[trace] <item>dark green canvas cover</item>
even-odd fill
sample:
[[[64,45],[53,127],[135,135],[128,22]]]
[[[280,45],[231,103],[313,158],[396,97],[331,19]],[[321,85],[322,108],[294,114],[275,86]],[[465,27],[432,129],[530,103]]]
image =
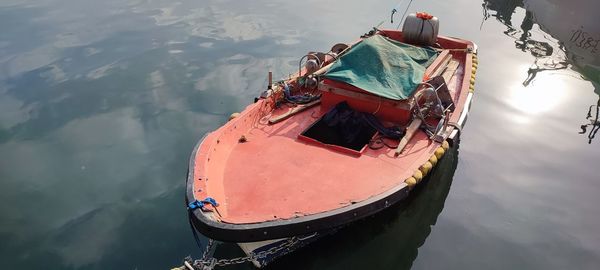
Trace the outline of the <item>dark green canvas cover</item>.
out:
[[[418,47],[395,41],[380,35],[374,35],[353,46],[350,50],[336,61],[332,65],[324,76],[329,79],[344,82],[379,96],[395,100],[402,100],[407,99],[422,81],[426,67],[430,65],[438,54],[434,49]]]

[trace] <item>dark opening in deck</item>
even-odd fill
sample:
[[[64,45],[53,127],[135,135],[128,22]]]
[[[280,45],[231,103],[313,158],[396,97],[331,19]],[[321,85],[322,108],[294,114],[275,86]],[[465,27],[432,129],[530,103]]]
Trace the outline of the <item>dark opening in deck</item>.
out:
[[[365,122],[357,121],[358,118],[349,117],[345,119],[333,119],[326,117],[330,114],[328,113],[303,132],[301,135],[315,140],[324,144],[335,145],[359,152],[366,146],[375,134],[376,130]]]

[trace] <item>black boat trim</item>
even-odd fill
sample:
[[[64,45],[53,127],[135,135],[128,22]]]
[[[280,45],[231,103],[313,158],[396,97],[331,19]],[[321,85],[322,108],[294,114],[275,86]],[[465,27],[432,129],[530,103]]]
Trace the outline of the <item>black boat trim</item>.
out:
[[[192,223],[197,230],[205,236],[217,240],[227,242],[252,242],[276,239],[318,232],[338,227],[374,214],[400,201],[408,196],[409,188],[407,184],[403,182],[402,183],[382,193],[365,200],[343,207],[320,213],[288,219],[268,221],[256,223],[236,224],[219,222],[212,218],[213,212],[204,212],[200,209],[193,210]],[[191,202],[197,200],[194,195],[194,178],[195,158],[199,147],[207,137],[207,132],[196,145],[191,156],[188,171],[186,187],[186,206]]]

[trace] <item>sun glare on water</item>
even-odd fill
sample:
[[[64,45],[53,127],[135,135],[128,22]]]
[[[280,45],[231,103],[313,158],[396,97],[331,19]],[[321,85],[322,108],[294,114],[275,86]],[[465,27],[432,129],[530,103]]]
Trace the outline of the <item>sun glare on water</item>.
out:
[[[557,74],[548,74],[538,74],[536,78],[527,86],[523,86],[521,83],[517,82],[511,87],[508,101],[510,105],[527,115],[531,116],[546,112],[551,110],[561,103],[566,97],[567,88],[564,79],[564,77]]]

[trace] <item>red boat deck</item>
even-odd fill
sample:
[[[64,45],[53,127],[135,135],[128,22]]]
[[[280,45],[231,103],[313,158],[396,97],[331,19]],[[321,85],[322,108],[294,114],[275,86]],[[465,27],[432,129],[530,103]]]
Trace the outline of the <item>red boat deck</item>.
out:
[[[405,152],[399,157],[394,157],[393,149],[385,148],[377,150],[367,148],[360,157],[346,154],[324,147],[300,141],[296,137],[325,112],[319,106],[301,113],[315,116],[315,118],[293,117],[274,125],[261,125],[244,134],[248,142],[236,144],[224,160],[215,162],[222,162],[222,179],[217,178],[220,173],[216,172],[209,178],[207,188],[196,195],[207,197],[208,193],[220,203],[218,210],[222,221],[232,223],[251,223],[277,219],[284,219],[322,212],[363,200],[380,193],[402,182],[413,174],[412,163],[406,161],[428,160],[439,144],[431,143],[422,132],[417,133]],[[213,152],[222,150],[217,147]]]
[[[422,131],[418,131],[400,156],[394,158],[394,150],[386,147],[376,150],[367,147],[360,156],[336,151],[326,146],[299,140],[298,136],[332,107],[327,104],[322,104],[295,115],[279,123],[270,125],[265,120],[265,100],[261,100],[245,109],[239,116],[206,137],[197,151],[193,170],[194,182],[194,196],[199,200],[212,196],[219,204],[213,216],[221,222],[239,224],[254,223],[291,218],[329,211],[375,196],[400,184],[432,156],[440,144],[429,140]],[[464,52],[453,54],[461,65],[448,85],[457,107],[450,121],[457,122],[469,89],[469,79],[471,60]],[[290,109],[285,106],[272,114],[277,115]],[[242,135],[247,141],[240,142]]]
[[[267,130],[254,129],[247,136],[249,142],[238,144],[231,153],[224,170],[225,208],[221,213],[223,221],[234,223],[248,223],[281,218],[282,219],[322,212],[360,201],[382,192],[402,182],[413,173],[405,162],[396,162],[392,152],[388,149],[374,150],[367,148],[361,157],[357,157],[331,150],[327,148],[300,141],[296,137],[317,119],[294,117],[273,126],[262,127]],[[436,147],[431,147],[430,151],[420,151],[428,146],[430,140],[415,140],[417,145],[410,146],[405,158],[418,159],[419,155],[428,160]],[[319,115],[323,113],[318,107],[303,113]],[[398,172],[407,172],[400,176]]]

